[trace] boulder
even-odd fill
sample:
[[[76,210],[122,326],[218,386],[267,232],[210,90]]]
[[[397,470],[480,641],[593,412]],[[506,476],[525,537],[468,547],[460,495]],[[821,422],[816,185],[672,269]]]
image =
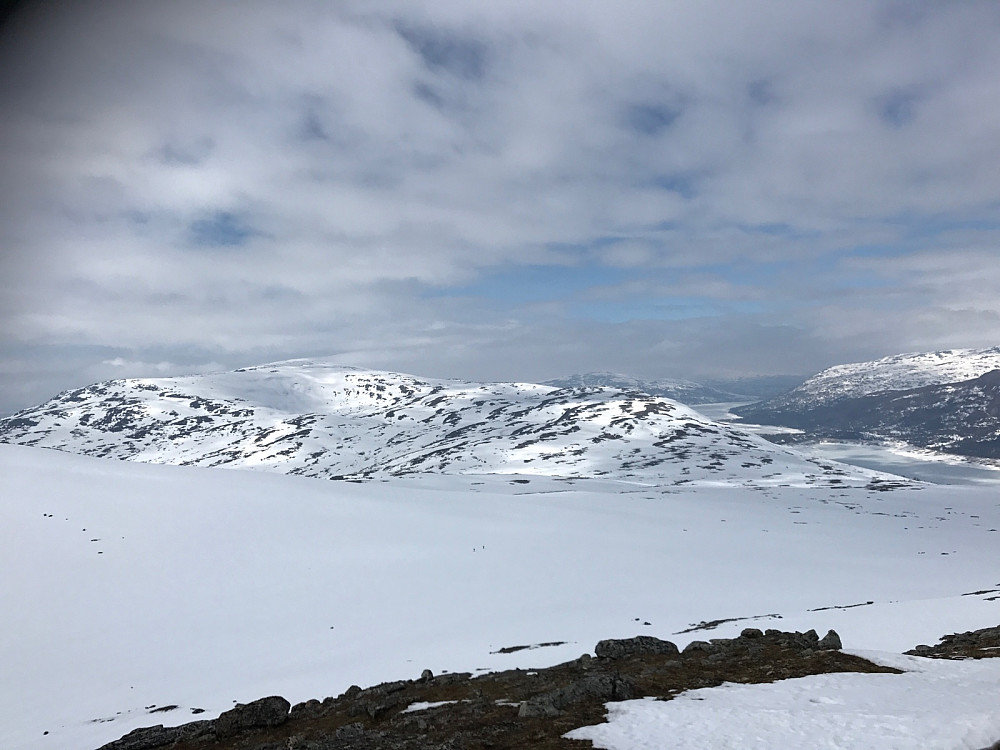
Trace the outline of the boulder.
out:
[[[600,658],[616,659],[634,656],[663,654],[668,655],[676,655],[680,652],[674,643],[650,636],[637,636],[629,639],[610,639],[600,641],[595,647],[595,654]]]
[[[135,729],[117,740],[102,746],[99,750],[151,750],[172,744],[180,738],[180,730],[176,727],[165,728],[162,724],[155,726]]]
[[[841,638],[837,632],[833,630],[829,630],[827,634],[823,638],[818,641],[817,648],[821,650],[842,650],[842,645]]]
[[[690,654],[696,652],[702,652],[711,653],[718,650],[718,646],[708,642],[699,640],[691,641],[684,649],[683,654]]]
[[[590,674],[563,687],[537,696],[521,704],[518,714],[519,718],[553,717],[558,715],[568,707],[584,700],[591,699],[602,701],[618,701],[631,699],[634,695],[633,684],[617,674],[601,674]]]
[[[284,698],[280,696],[270,696],[252,702],[248,704],[238,704],[234,708],[222,713],[215,722],[215,732],[220,739],[236,735],[246,730],[279,726],[287,720],[290,709],[290,703]]]

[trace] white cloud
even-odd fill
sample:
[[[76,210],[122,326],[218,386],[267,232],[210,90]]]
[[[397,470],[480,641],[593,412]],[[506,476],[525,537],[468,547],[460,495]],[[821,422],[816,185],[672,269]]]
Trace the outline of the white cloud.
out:
[[[95,346],[171,362],[166,349],[198,349],[221,363],[280,353],[368,352],[379,366],[443,365],[489,378],[581,365],[621,370],[622,346],[594,336],[622,337],[621,329],[594,328],[579,307],[615,289],[643,296],[644,309],[687,295],[760,300],[758,318],[720,308],[697,330],[669,321],[630,324],[683,350],[692,373],[759,363],[795,366],[766,335],[731,341],[726,331],[757,325],[801,328],[798,371],[932,341],[996,340],[994,257],[1000,153],[999,9],[990,4],[916,4],[903,2],[637,3],[548,2],[296,3],[43,4],[27,10],[0,52],[0,155],[0,323],[7,346]],[[528,307],[501,294],[459,301],[437,291],[479,283],[524,264],[594,267],[595,291]],[[974,253],[938,274],[892,270],[961,250],[954,224]],[[880,248],[891,260],[869,267],[849,261],[858,246]],[[859,294],[849,274],[873,273],[886,284]],[[603,266],[630,274],[621,285],[598,280]],[[676,362],[629,359],[658,375]],[[503,322],[518,320],[516,342]],[[626,334],[629,345],[658,352]]]

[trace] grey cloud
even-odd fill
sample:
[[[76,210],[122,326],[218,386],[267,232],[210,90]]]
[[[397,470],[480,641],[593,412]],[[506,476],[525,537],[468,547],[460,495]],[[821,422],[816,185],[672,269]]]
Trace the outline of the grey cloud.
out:
[[[573,366],[676,375],[737,369],[805,372],[828,363],[927,344],[987,343],[1000,332],[993,271],[1000,172],[1000,82],[1000,10],[988,3],[780,2],[577,3],[563,0],[529,3],[500,0],[489,4],[436,3],[39,3],[0,54],[0,246],[0,344],[22,362],[24,347],[92,346],[94,361],[185,362],[168,351],[199,350],[201,363],[341,352],[381,366],[490,377],[548,377]],[[515,301],[449,300],[429,292],[490,279],[522,264],[593,268],[595,283],[575,301],[640,297],[647,310],[685,296],[758,301],[754,316],[720,305],[699,323],[665,320],[599,324],[558,300],[528,310]],[[599,282],[606,266],[632,275],[617,286]],[[865,248],[890,248],[887,260],[864,259]],[[934,229],[933,222],[963,224],[962,234]],[[65,371],[82,370],[83,355],[72,355]]]

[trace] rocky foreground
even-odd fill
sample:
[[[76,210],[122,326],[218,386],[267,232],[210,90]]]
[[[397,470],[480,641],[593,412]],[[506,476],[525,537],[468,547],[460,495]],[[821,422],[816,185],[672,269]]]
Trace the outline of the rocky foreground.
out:
[[[805,633],[750,629],[735,638],[692,642],[681,652],[673,643],[648,636],[598,642],[594,656],[586,654],[573,661],[540,670],[512,670],[473,677],[470,673],[433,675],[427,669],[419,679],[386,683],[365,689],[353,686],[341,695],[290,706],[286,699],[274,695],[226,711],[217,718],[168,728],[161,726],[137,729],[100,750],[229,750],[415,750],[501,748],[579,748],[585,745],[561,736],[572,729],[604,721],[606,702],[651,697],[667,700],[684,691],[720,685],[724,682],[759,683],[833,672],[898,672],[841,652],[840,638],[833,630],[821,639],[815,631]],[[1000,627],[974,642],[982,655],[989,655],[987,641],[1000,646]],[[934,653],[946,658],[954,653]]]

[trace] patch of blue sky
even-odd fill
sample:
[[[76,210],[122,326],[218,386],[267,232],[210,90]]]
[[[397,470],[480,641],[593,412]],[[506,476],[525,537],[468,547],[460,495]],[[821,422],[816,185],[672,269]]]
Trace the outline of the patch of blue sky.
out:
[[[894,286],[897,282],[890,278],[865,271],[851,264],[851,259],[897,257],[895,246],[868,245],[856,247],[850,250],[797,260],[789,260],[773,264],[770,273],[773,278],[773,286],[788,287],[790,282],[800,279],[802,288],[816,288],[818,284],[825,292],[833,295],[850,291],[886,288]],[[752,274],[743,277],[750,283]],[[826,295],[820,293],[818,299]],[[797,300],[796,305],[803,301]]]
[[[903,128],[916,118],[916,107],[922,98],[917,92],[896,90],[881,99],[878,104],[879,117],[887,124],[894,128]]]
[[[197,247],[212,247],[216,248],[237,247],[243,245],[251,238],[259,233],[240,215],[225,211],[219,211],[192,222],[189,227],[189,239],[191,244]]]
[[[657,136],[672,126],[682,113],[682,109],[675,104],[661,103],[643,103],[627,106],[624,115],[624,121],[628,128],[643,135],[652,136]]]
[[[519,304],[547,301],[565,301],[588,289],[617,284],[626,280],[636,272],[592,264],[580,266],[533,265],[517,266],[485,274],[470,284],[429,291],[424,295],[436,297],[477,297]]]
[[[917,216],[915,217],[901,217],[892,223],[897,223],[905,227],[907,239],[914,239],[936,237],[950,232],[967,231],[975,231],[994,232],[1000,230],[1000,220],[980,218],[960,218],[945,216]]]
[[[395,31],[422,60],[426,67],[432,70],[445,71],[461,79],[475,81],[483,78],[486,72],[488,60],[488,49],[480,39],[450,31],[440,27],[420,26],[401,23],[395,24]]]
[[[892,258],[904,256],[912,252],[912,248],[906,246],[901,244],[867,244],[852,247],[840,253],[839,257],[843,259],[858,258]]]
[[[676,193],[685,199],[689,200],[695,197],[697,193],[695,181],[695,177],[690,174],[678,173],[658,176],[651,181],[653,185],[667,191]]]
[[[571,317],[605,323],[621,323],[644,320],[680,320],[717,317],[731,315],[750,315],[764,311],[767,306],[758,301],[723,301],[696,296],[686,297],[641,298],[620,300],[580,301],[569,304],[567,314]]]
[[[801,237],[811,234],[816,236],[819,232],[814,232],[806,233],[790,224],[782,222],[767,222],[756,224],[741,224],[737,225],[738,229],[748,234],[760,234],[768,236],[790,236]]]

